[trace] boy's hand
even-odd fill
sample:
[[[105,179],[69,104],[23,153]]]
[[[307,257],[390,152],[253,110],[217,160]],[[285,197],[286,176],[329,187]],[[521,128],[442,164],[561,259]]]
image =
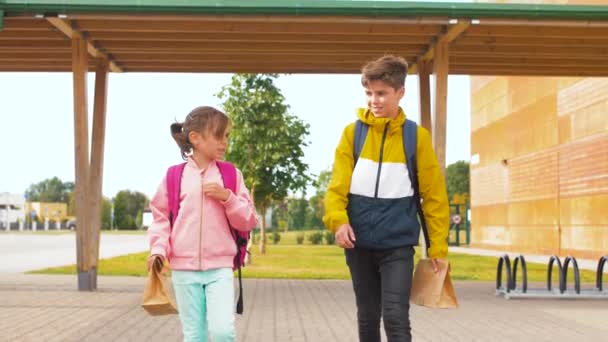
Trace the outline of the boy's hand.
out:
[[[156,268],[158,272],[160,272],[165,262],[165,257],[159,254],[153,254],[155,255],[150,255],[148,258],[147,267],[149,272],[154,266]]]
[[[349,248],[349,249],[354,247],[354,243],[356,240],[354,232],[352,228],[349,224],[343,224],[337,230],[335,235],[337,244],[343,248]]]
[[[438,273],[439,269],[439,264],[436,258],[430,258],[434,273]]]
[[[230,195],[230,191],[226,189],[222,186],[217,183],[205,183],[207,184],[203,184],[203,193],[207,196],[208,196],[217,200],[224,201],[228,200],[228,199]]]

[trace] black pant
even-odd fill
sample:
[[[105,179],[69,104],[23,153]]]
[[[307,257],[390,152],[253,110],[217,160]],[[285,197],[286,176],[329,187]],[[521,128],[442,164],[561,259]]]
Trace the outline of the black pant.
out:
[[[345,249],[346,261],[349,267],[356,298],[359,335],[360,342],[380,342],[380,320],[383,316],[385,331],[389,342],[402,342],[411,341],[411,330],[409,316],[409,299],[412,280],[414,248],[410,246],[384,250],[374,250],[359,248]]]

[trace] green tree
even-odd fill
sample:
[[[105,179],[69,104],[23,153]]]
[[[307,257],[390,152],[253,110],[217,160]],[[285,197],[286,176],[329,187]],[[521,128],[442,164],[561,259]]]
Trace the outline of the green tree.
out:
[[[101,229],[104,229],[109,230],[111,227],[111,210],[112,204],[109,198],[103,197],[102,202],[102,212],[101,221],[102,219],[101,225]]]
[[[446,170],[446,175],[447,191],[449,200],[452,201],[455,195],[459,195],[464,196],[468,199],[470,190],[469,186],[470,174],[469,169],[470,171],[469,163],[465,161],[458,161],[454,163],[449,165]]]
[[[288,211],[288,201],[285,199],[281,200],[277,200],[272,203],[272,211],[270,229],[278,229],[283,222],[287,223]]]
[[[62,182],[58,177],[54,177],[47,179],[35,184],[31,184],[25,193],[27,197],[28,201],[39,202],[52,202],[69,203],[69,193],[74,190],[74,182]]]
[[[316,191],[315,195],[310,198],[309,203],[310,211],[307,220],[306,226],[310,227],[321,228],[323,227],[323,223],[322,219],[325,213],[324,208],[324,199],[329,183],[331,179],[331,170],[322,170],[314,184]]]
[[[296,192],[304,189],[311,179],[307,173],[308,165],[303,162],[304,153],[302,148],[308,144],[304,139],[309,133],[309,125],[289,113],[284,97],[274,83],[277,74],[234,74],[230,84],[223,87],[217,96],[224,101],[223,106],[233,123],[229,150],[226,157],[233,162],[242,170],[246,185],[250,189],[257,210],[262,215],[260,253],[265,254],[266,236],[266,210],[274,201],[284,199],[289,191]]]
[[[144,193],[136,192],[132,192],[128,190],[123,190],[118,193],[114,199],[115,224],[118,229],[137,229],[138,218],[148,204],[148,200]]]
[[[308,201],[307,201],[302,194],[302,198],[288,198],[288,227],[297,230],[303,229],[306,224],[306,219],[310,210]]]

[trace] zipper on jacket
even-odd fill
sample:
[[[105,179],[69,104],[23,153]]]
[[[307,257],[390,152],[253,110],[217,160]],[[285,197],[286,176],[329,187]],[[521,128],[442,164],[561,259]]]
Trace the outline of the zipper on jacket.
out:
[[[383,159],[383,155],[385,142],[390,122],[387,122],[384,128],[381,144],[381,146],[379,158],[378,168],[376,181],[374,198],[378,198],[379,185],[381,170]]]
[[[199,270],[202,270],[202,259],[203,255],[202,250],[202,237],[203,221],[203,217],[204,199],[205,199],[203,187],[203,177],[201,174],[201,209],[200,214],[199,235]]]

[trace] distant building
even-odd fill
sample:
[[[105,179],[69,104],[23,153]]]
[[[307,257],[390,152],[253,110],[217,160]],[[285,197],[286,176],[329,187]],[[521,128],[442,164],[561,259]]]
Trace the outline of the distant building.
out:
[[[0,224],[4,229],[8,223],[16,223],[20,221],[23,222],[25,219],[26,210],[25,199],[22,194],[13,194],[5,192],[0,194]]]
[[[51,221],[58,221],[63,220],[68,218],[67,211],[67,203],[51,202],[27,202],[25,206],[26,214],[30,216],[36,216],[42,220],[48,219]]]

